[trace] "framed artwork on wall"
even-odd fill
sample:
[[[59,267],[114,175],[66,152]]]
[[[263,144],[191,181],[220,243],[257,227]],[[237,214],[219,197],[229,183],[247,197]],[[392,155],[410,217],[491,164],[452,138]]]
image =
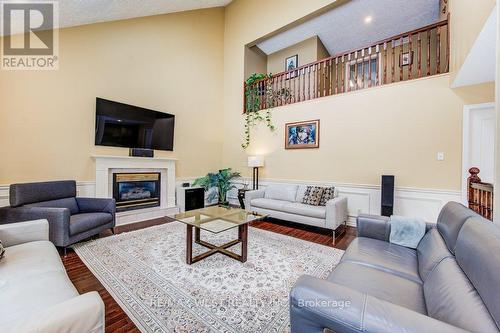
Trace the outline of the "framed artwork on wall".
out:
[[[298,66],[298,54],[293,56],[292,56],[285,59],[285,72],[287,71],[291,71],[297,68]],[[295,71],[293,72],[288,74],[286,78],[288,79],[291,78],[295,77]]]
[[[401,54],[400,59],[400,67],[411,65],[413,62],[413,51],[409,52],[405,52]]]
[[[319,148],[320,124],[320,120],[309,120],[311,121],[306,121],[290,123],[285,124],[285,149],[298,149],[315,148]]]

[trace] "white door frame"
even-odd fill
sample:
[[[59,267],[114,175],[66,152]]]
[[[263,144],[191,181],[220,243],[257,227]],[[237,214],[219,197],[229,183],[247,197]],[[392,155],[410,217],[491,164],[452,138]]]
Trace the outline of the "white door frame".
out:
[[[464,105],[463,116],[462,148],[462,181],[461,179],[462,187],[462,203],[467,206],[468,202],[467,195],[468,197],[467,180],[469,174],[467,165],[470,152],[469,140],[470,132],[470,125],[471,113],[475,111],[487,109],[491,109],[495,110],[495,103],[483,103],[481,104]]]

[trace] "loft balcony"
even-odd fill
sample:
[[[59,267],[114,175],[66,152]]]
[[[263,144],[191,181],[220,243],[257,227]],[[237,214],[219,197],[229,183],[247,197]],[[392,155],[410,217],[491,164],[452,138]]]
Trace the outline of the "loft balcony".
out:
[[[315,99],[405,81],[417,79],[449,72],[450,51],[448,18],[436,23],[388,38],[364,47],[334,55],[284,72],[269,75],[250,84],[244,83],[244,112],[251,112]]]

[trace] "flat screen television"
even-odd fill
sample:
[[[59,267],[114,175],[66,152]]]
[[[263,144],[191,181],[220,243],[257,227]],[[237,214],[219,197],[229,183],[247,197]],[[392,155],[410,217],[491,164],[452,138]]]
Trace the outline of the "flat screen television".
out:
[[[100,98],[96,98],[96,107],[95,145],[121,147],[151,149],[173,151],[175,115],[156,111]]]

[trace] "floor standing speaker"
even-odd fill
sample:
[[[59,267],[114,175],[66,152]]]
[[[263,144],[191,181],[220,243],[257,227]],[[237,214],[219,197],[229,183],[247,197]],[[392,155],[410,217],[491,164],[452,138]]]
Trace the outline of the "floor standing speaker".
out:
[[[394,202],[394,187],[395,179],[393,175],[383,175],[381,183],[381,216],[390,216],[393,214]]]

